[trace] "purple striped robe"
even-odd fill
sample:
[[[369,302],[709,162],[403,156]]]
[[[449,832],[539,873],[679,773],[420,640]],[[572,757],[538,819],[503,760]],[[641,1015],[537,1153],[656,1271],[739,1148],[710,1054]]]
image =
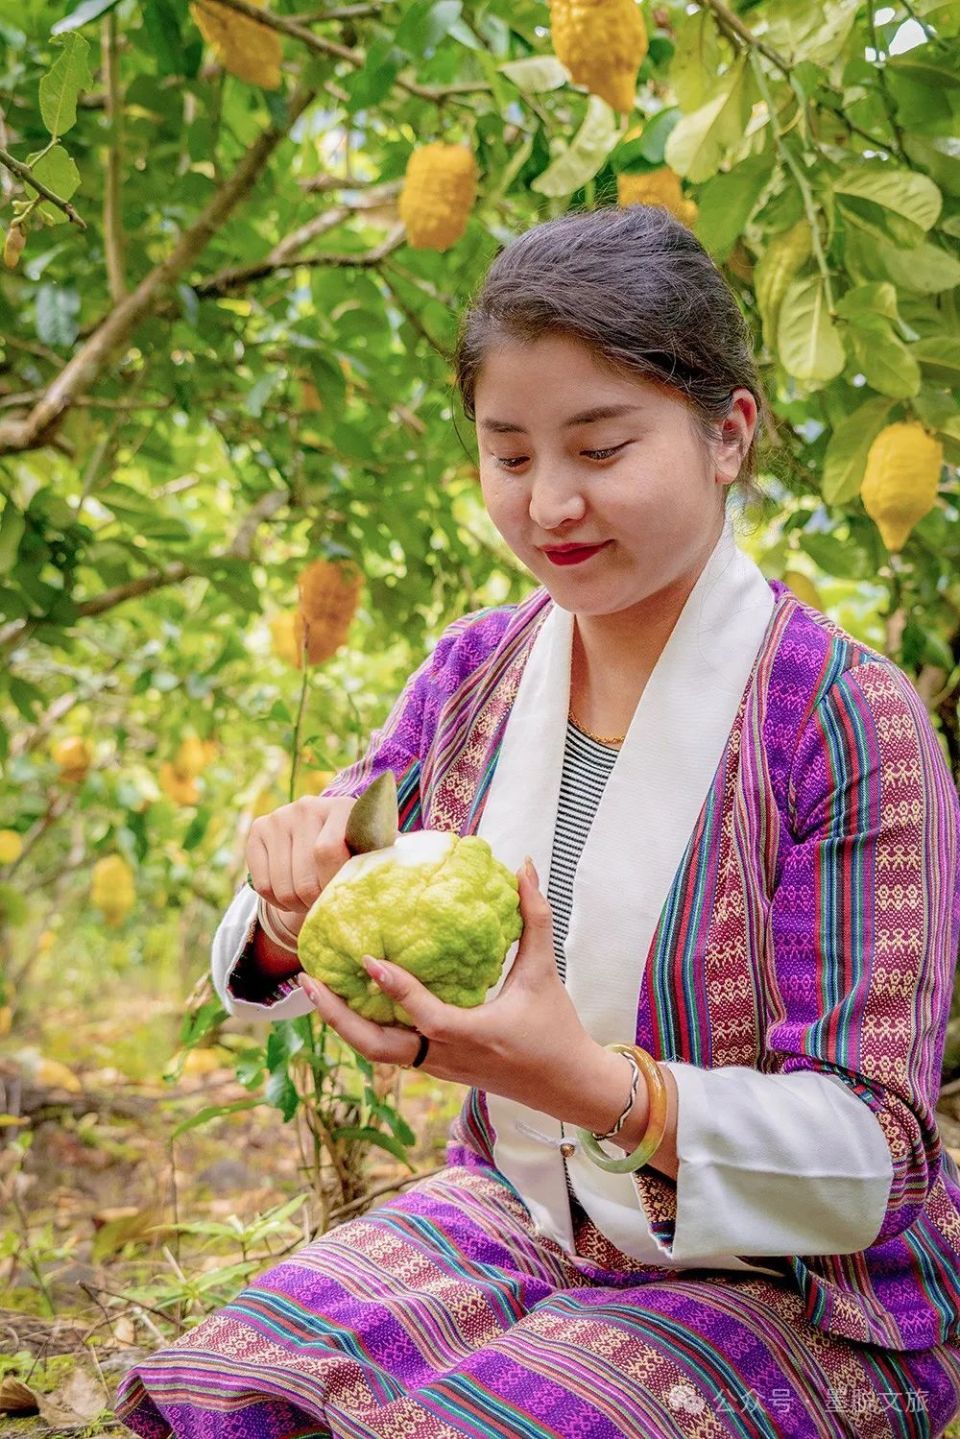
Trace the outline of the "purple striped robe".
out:
[[[810,1323],[849,1340],[905,1350],[960,1342],[960,1177],[938,1134],[935,1112],[960,928],[959,805],[950,775],[922,702],[904,674],[773,581],[775,608],[717,771],[665,903],[646,962],[634,1035],[656,1057],[711,1068],[736,1064],[779,1075],[802,1069],[837,1075],[873,1110],[891,1148],[893,1176],[885,1217],[873,1245],[854,1254],[784,1256],[781,1263],[802,1294]],[[519,604],[478,610],[447,627],[432,654],[412,677],[363,756],[323,793],[354,796],[387,767],[397,775],[401,827],[476,832],[526,657],[553,601],[540,587]],[[493,1132],[483,1090],[471,1089],[448,1137],[450,1163],[493,1166]],[[676,1211],[676,1182],[647,1167],[632,1176],[651,1231],[669,1250]]]

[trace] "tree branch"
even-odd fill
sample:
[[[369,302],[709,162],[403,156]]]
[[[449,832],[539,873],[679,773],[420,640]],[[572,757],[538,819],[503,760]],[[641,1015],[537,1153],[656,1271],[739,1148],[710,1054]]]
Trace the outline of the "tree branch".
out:
[[[28,184],[46,200],[53,204],[63,212],[71,222],[83,231],[87,228],[86,224],[72,205],[67,201],[61,198],[35,177],[30,167],[13,156],[0,145],[0,163],[13,173],[23,182]]]
[[[99,615],[133,598],[137,598],[195,575],[199,572],[186,562],[178,561],[171,565],[104,591],[76,605],[76,619]],[[229,546],[215,557],[249,559],[257,527],[290,502],[290,496],[286,490],[273,490],[260,497],[239,526]],[[44,619],[15,620],[0,630],[0,651],[7,651],[31,633]]]
[[[247,0],[217,0],[218,5],[235,11],[254,21],[296,40],[314,52],[342,60],[358,69],[365,65],[366,57],[360,52],[315,34],[296,21],[263,9]],[[406,81],[397,76],[395,82],[398,87],[422,99],[440,103],[449,98],[474,93],[490,93],[491,86],[485,82],[462,82],[445,86],[423,86],[411,81]]]
[[[232,174],[216,192],[193,224],[185,230],[169,255],[146,275],[139,285],[113,309],[53,381],[44,396],[24,419],[0,424],[0,454],[20,452],[47,443],[77,397],[87,392],[140,322],[153,309],[162,290],[179,278],[195,261],[239,202],[249,194],[272,154],[315,95],[314,91],[301,86],[290,98],[281,124],[271,124],[249,147]]]
[[[106,87],[106,101],[105,116],[108,132],[108,150],[103,205],[104,248],[109,290],[112,301],[117,304],[127,293],[124,265],[124,241],[121,216],[120,193],[122,131],[122,108],[119,102],[119,71],[115,13],[111,12],[104,18],[102,34],[102,66]]]
[[[395,228],[380,245],[368,251],[351,253],[327,252],[307,257],[298,257],[294,254],[277,257],[279,246],[260,263],[222,271],[206,280],[197,282],[193,287],[198,298],[211,298],[226,294],[244,285],[267,277],[282,270],[303,266],[309,268],[328,266],[335,267],[372,267],[405,242],[405,229],[402,225]]]

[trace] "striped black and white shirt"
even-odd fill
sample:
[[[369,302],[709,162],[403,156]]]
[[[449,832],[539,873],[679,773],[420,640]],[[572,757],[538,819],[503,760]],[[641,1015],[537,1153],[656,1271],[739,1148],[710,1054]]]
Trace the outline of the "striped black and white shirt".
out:
[[[605,786],[613,769],[620,748],[594,740],[568,720],[557,816],[546,897],[552,909],[555,955],[561,980],[566,980],[566,958],[563,946],[569,927],[576,869]],[[574,1194],[566,1161],[564,1161],[568,1194],[573,1198]],[[565,1136],[568,1128],[562,1126]]]

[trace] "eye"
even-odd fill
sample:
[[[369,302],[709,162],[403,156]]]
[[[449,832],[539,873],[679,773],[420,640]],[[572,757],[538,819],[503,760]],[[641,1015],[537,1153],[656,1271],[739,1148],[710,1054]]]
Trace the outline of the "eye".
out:
[[[624,444],[608,448],[582,452],[591,458],[601,460],[609,458],[623,448]]]

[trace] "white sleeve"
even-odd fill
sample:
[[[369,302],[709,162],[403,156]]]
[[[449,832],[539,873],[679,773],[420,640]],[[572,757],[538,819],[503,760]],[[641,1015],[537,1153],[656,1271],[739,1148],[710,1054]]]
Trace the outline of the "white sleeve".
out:
[[[257,893],[248,883],[244,883],[225,912],[213,938],[211,952],[212,983],[228,1013],[251,1018],[274,1020],[295,1018],[309,1013],[313,1006],[298,986],[290,993],[268,1002],[258,1003],[234,997],[228,990],[229,979],[242,953],[253,937],[256,926]]]
[[[892,1153],[876,1116],[838,1076],[803,1070],[780,1076],[740,1065],[706,1069],[682,1062],[666,1062],[678,1085],[677,1142],[678,1166],[674,1235],[669,1251],[673,1259],[693,1263],[703,1255],[830,1255],[859,1252],[873,1244],[883,1221],[893,1177]]]

